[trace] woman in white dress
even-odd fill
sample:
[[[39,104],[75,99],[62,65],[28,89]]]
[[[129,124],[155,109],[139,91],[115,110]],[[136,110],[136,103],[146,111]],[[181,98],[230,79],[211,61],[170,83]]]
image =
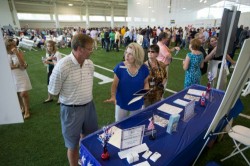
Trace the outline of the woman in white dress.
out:
[[[43,59],[43,63],[46,64],[47,64],[47,73],[48,71],[47,85],[49,85],[49,82],[50,76],[52,73],[53,69],[56,64],[61,58],[61,53],[57,51],[56,47],[56,43],[54,41],[50,40],[48,42],[47,40],[46,47],[46,57],[47,58]],[[48,98],[42,103],[46,103],[54,101],[53,100],[52,95],[48,93]]]
[[[12,39],[8,39],[5,41],[6,49],[8,54],[9,62],[11,69],[12,75],[16,89],[22,113],[24,113],[24,119],[26,119],[30,117],[29,107],[29,96],[28,91],[32,89],[31,83],[28,75],[26,69],[28,65],[26,63],[24,59],[23,53],[19,50],[18,50],[16,46],[16,42]]]

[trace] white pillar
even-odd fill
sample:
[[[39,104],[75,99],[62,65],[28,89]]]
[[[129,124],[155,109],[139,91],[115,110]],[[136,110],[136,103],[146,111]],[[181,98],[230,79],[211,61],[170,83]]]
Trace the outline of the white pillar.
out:
[[[89,28],[90,24],[89,17],[89,11],[88,4],[86,4],[86,29]]]
[[[14,26],[19,29],[21,29],[19,21],[17,16],[17,12],[15,7],[14,0],[11,0],[12,8],[12,12],[11,10],[12,13]]]
[[[55,20],[55,24],[57,29],[60,28],[59,20],[58,19],[58,15],[56,3],[54,3],[54,10]]]
[[[114,26],[114,8],[112,4],[111,6],[111,27],[113,30]]]

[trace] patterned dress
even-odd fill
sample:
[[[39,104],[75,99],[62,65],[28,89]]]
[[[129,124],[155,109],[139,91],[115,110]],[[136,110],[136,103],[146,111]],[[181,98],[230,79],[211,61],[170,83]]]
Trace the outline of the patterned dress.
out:
[[[149,61],[146,62],[146,63],[150,72],[148,82],[149,82],[149,86],[151,90],[145,97],[144,95],[144,106],[146,107],[155,103],[161,100],[162,97],[164,93],[164,85],[162,84],[163,80],[167,78],[167,74],[165,69],[166,67],[166,65],[164,63],[157,61],[157,66],[153,67],[151,65]]]
[[[200,66],[203,60],[204,59],[202,54],[197,55],[190,53],[187,54],[187,55],[190,59],[189,65],[187,70],[185,71],[185,75],[184,88],[188,87],[194,84],[200,84],[201,75]]]

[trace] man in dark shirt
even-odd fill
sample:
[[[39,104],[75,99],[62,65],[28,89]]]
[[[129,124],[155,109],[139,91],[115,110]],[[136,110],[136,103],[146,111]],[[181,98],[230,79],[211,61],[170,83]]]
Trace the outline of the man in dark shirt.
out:
[[[110,42],[109,33],[107,29],[104,29],[104,39],[106,51],[107,53],[109,50],[109,46]]]

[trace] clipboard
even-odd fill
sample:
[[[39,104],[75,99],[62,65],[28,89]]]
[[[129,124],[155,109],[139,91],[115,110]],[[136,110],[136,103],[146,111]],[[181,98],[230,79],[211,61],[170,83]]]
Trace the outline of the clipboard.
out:
[[[144,97],[147,93],[148,93],[153,89],[142,89],[138,91],[133,94],[133,95],[137,96],[133,98],[128,104],[129,105],[139,100]]]
[[[134,95],[139,96],[143,96],[150,92],[152,90],[150,89],[142,89],[138,91],[133,94]]]

